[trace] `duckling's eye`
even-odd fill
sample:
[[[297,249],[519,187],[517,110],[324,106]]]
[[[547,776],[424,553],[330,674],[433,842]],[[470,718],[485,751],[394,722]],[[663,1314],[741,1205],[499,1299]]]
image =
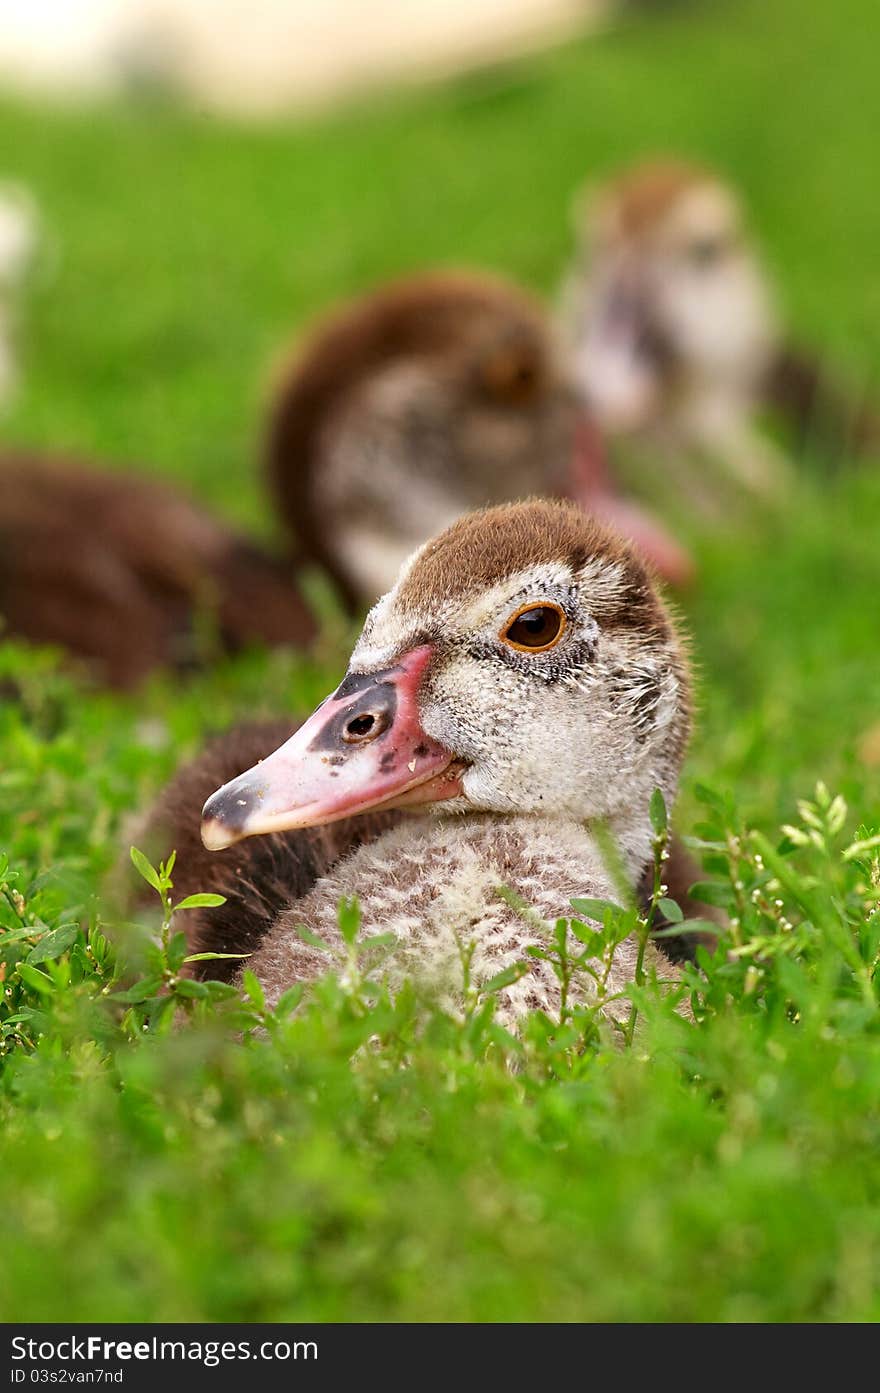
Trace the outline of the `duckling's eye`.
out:
[[[709,236],[695,239],[690,243],[687,249],[687,258],[692,265],[700,269],[708,269],[718,264],[725,256],[727,249],[725,241],[721,238]]]
[[[499,637],[510,646],[520,651],[533,652],[545,651],[555,646],[564,632],[566,621],[564,611],[554,603],[537,606],[528,606],[519,610],[508,620]]]

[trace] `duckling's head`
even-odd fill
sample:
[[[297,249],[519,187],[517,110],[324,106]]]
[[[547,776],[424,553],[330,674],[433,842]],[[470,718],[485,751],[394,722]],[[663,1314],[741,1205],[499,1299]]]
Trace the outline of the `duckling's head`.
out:
[[[204,808],[203,838],[216,850],[250,835],[322,823],[377,807],[441,805],[442,810],[607,820],[635,869],[649,853],[647,806],[655,786],[672,799],[689,728],[689,680],[681,640],[647,572],[624,543],[569,504],[532,500],[469,514],[416,552],[405,565],[395,586],[370,612],[340,686],[280,750],[214,794]]]

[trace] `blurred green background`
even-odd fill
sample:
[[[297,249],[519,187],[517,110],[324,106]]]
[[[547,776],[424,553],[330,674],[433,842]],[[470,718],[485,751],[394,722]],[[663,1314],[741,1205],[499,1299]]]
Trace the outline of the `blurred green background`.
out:
[[[879,8],[873,0],[708,0],[628,9],[606,30],[507,67],[308,119],[247,127],[179,110],[156,98],[78,111],[6,100],[0,108],[2,172],[23,180],[39,201],[48,239],[41,268],[25,305],[22,394],[1,429],[6,442],[138,464],[183,482],[231,518],[269,533],[258,438],[270,362],[311,315],[391,273],[444,261],[500,269],[552,297],[572,244],[568,211],[575,188],[655,152],[697,157],[730,177],[748,208],[793,333],[856,383],[880,379]],[[157,1105],[117,1107],[86,1047],[73,1049],[69,1075],[19,1068],[6,1122],[7,1294],[17,1316],[62,1316],[54,1273],[79,1249],[96,1294],[75,1310],[134,1318],[281,1316],[305,1309],[337,1316],[788,1318],[866,1316],[880,1249],[865,1214],[876,1213],[876,1124],[866,1079],[877,1079],[875,1036],[860,1042],[859,1087],[842,1096],[819,1092],[835,1060],[814,1067],[807,1053],[788,1074],[753,1034],[728,1022],[709,1054],[716,1091],[707,1103],[666,1062],[654,1092],[640,1062],[606,1055],[590,1099],[563,1092],[542,1097],[545,1131],[522,1140],[513,1084],[472,1079],[461,1111],[444,1103],[436,1152],[413,1137],[439,1083],[429,1068],[398,1116],[391,1101],[388,1138],[365,1141],[371,1110],[352,1096],[337,1040],[313,1039],[365,1154],[379,1158],[371,1180],[336,1133],[331,1093],[323,1097],[285,1219],[282,1169],[273,1182],[274,1227],[260,1206],[266,1142],[244,1103],[270,1074],[267,1060],[171,1041],[171,1062],[130,1060],[130,1094],[173,1096],[179,1084],[184,1117],[165,1134]],[[821,778],[846,793],[851,823],[877,826],[880,776],[858,753],[864,732],[880,722],[880,478],[876,466],[841,470],[833,479],[808,471],[784,509],[760,512],[716,535],[681,511],[702,575],[682,601],[699,676],[698,729],[684,782],[679,822],[691,826],[699,779],[731,794],[741,816],[772,829]],[[134,698],[85,693],[13,648],[2,669],[24,684],[25,703],[0,712],[0,838],[28,885],[56,884],[55,913],[89,901],[124,839],[124,823],[203,734],[239,714],[306,707],[337,681],[347,638],[337,622],[313,660],[277,655],[228,662],[187,686],[161,677]],[[499,1213],[544,1163],[531,1240],[496,1236],[488,1194],[502,1184]],[[496,1138],[503,1182],[483,1182],[457,1137]],[[578,1198],[558,1204],[559,1187],[574,1184],[552,1147],[579,1127],[576,1157]],[[324,1173],[326,1228],[306,1231],[314,1177]],[[17,1211],[14,1186],[38,1174],[58,1214],[32,1197]],[[199,1099],[214,1089],[230,1112],[199,1132]],[[381,1168],[397,1119],[408,1138],[396,1173]],[[737,1166],[715,1135],[733,1117]],[[225,1207],[254,1237],[221,1234]],[[450,1224],[472,1225],[457,1258]],[[838,1230],[848,1196],[866,1207]],[[239,1185],[233,1149],[252,1147]],[[402,1262],[400,1283],[370,1264]],[[472,1214],[449,1202],[450,1187],[468,1195]],[[194,1222],[205,1261],[193,1256],[187,1226]],[[605,1295],[590,1305],[589,1263]],[[51,1149],[70,1136],[70,1168]],[[504,1244],[489,1298],[489,1268]],[[119,1178],[101,1179],[108,1154]]]

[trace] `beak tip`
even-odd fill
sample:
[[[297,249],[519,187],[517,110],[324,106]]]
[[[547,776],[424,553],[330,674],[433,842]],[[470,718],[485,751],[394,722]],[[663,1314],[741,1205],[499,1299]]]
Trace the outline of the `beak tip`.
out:
[[[208,816],[203,818],[201,825],[201,839],[206,849],[213,852],[225,849],[232,845],[239,839],[238,835],[216,817]]]
[[[253,809],[253,797],[250,791],[242,786],[245,776],[241,776],[219,789],[207,799],[203,807],[201,817],[201,836],[203,844],[210,851],[222,850],[239,841],[249,833],[245,830]]]

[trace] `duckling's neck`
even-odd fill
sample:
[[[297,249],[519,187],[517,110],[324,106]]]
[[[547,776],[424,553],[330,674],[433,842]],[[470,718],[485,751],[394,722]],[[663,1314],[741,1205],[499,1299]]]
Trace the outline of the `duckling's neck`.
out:
[[[440,803],[424,814],[438,824],[460,825],[464,822],[485,830],[487,835],[493,835],[493,829],[508,826],[519,826],[531,836],[560,834],[571,847],[580,847],[583,856],[598,857],[600,866],[604,867],[609,856],[618,864],[625,879],[633,886],[638,885],[652,854],[652,831],[648,818],[623,811],[600,820],[580,819],[573,814],[515,813],[481,812],[461,806],[450,812]]]

